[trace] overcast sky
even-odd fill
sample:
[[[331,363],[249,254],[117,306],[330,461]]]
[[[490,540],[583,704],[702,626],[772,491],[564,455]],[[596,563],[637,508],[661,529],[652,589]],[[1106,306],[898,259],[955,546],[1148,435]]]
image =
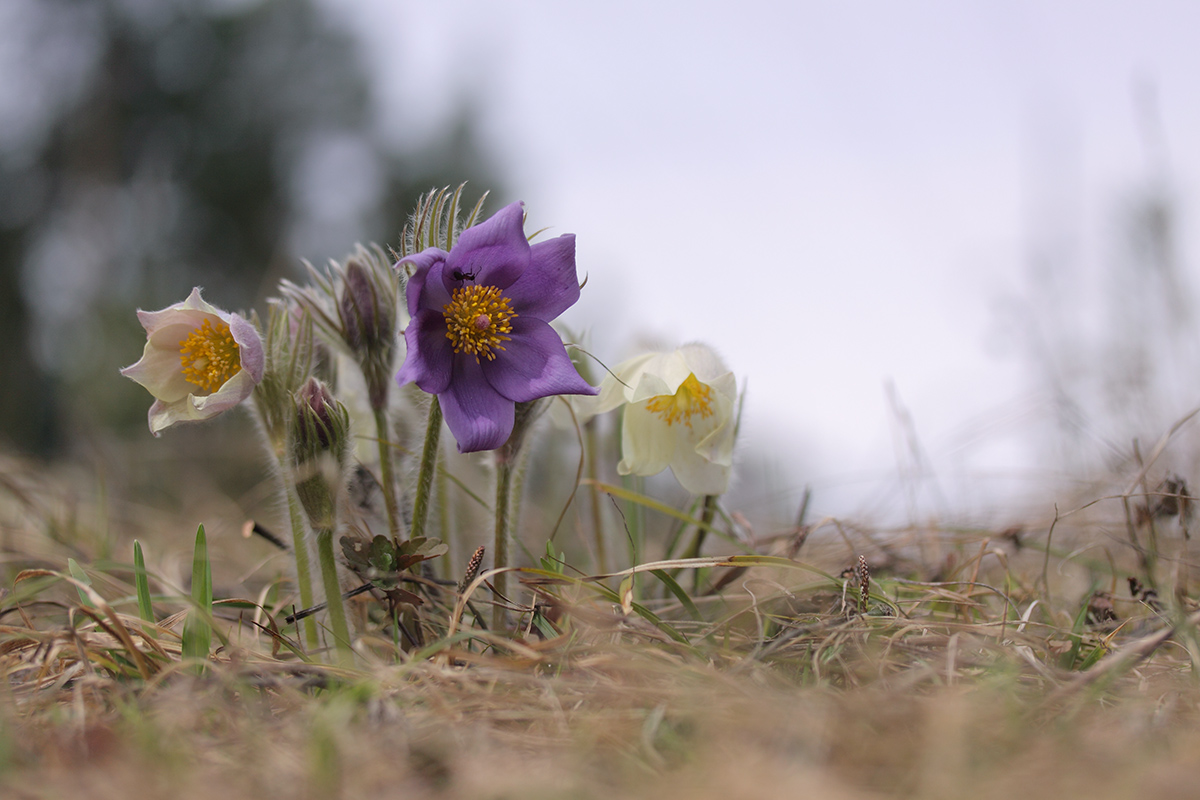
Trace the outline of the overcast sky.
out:
[[[747,440],[774,449],[779,462],[850,508],[865,476],[895,475],[894,433],[885,388],[892,381],[931,460],[941,470],[964,470],[984,481],[1003,471],[1027,474],[1034,458],[1026,426],[1046,409],[1002,308],[1029,290],[1030,254],[1042,237],[1059,235],[1075,243],[1081,269],[1100,269],[1118,201],[1152,176],[1143,123],[1134,97],[1156,97],[1171,178],[1184,204],[1182,256],[1190,267],[1196,234],[1190,210],[1200,164],[1200,52],[1194,41],[1200,15],[1189,2],[605,2],[419,2],[326,0],[361,30],[389,112],[380,124],[420,141],[466,99],[476,102],[487,147],[504,167],[512,197],[525,201],[532,226],[578,234],[578,263],[590,282],[567,322],[588,328],[595,352],[612,363],[628,355],[641,333],[671,342],[699,339],[714,345],[748,384]]]

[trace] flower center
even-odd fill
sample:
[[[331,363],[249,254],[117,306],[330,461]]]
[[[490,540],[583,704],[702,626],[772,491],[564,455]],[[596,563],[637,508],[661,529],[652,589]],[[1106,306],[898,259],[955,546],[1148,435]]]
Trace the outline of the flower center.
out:
[[[232,335],[228,324],[220,321],[214,329],[209,319],[205,319],[202,325],[180,342],[180,356],[183,377],[189,382],[210,393],[215,392],[241,370],[239,348]]]
[[[489,360],[495,360],[494,350],[505,350],[501,342],[511,340],[506,334],[512,331],[510,321],[518,315],[510,308],[510,299],[503,296],[496,286],[471,285],[453,290],[451,302],[444,306],[443,313],[447,326],[446,336],[451,341],[455,353],[465,352],[475,356],[477,363],[481,356]]]
[[[713,415],[712,401],[712,388],[701,383],[692,372],[672,395],[661,395],[651,398],[647,404],[647,408],[661,417],[669,426],[681,420],[687,427],[692,428],[692,416],[699,416],[702,420]]]

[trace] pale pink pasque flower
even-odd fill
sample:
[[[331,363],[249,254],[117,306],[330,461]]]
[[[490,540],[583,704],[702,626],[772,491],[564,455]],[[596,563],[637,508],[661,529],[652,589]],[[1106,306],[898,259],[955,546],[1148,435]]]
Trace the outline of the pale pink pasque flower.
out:
[[[464,230],[449,252],[433,247],[402,259],[396,268],[412,270],[405,291],[411,320],[404,333],[408,352],[396,379],[402,384],[414,382],[425,392],[437,395],[447,424],[462,453],[499,448],[507,441],[514,427],[515,404],[559,394],[594,394],[598,392],[577,373],[559,336],[549,323],[577,301],[580,295],[575,262],[575,237],[571,233],[531,246],[524,233],[522,203],[509,204],[486,221]]]
[[[204,301],[197,286],[186,300],[156,312],[138,311],[138,317],[147,334],[147,341],[141,360],[120,372],[147,389],[156,398],[148,413],[149,428],[154,435],[178,423],[206,420],[237,405],[248,396],[263,377],[265,356],[263,342],[254,325],[241,316],[223,311]]]

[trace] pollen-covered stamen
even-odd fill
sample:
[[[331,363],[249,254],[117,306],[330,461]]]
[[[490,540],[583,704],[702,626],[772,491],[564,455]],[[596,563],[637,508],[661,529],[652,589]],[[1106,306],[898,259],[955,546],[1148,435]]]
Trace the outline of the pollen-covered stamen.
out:
[[[465,352],[474,355],[477,361],[482,357],[493,361],[496,356],[494,350],[505,350],[501,343],[511,339],[506,335],[512,331],[510,321],[518,315],[511,309],[509,298],[503,296],[496,286],[473,285],[455,289],[450,303],[444,306],[443,313],[447,326],[446,336],[451,342],[455,353]]]
[[[647,404],[647,409],[659,415],[669,426],[681,420],[687,427],[692,428],[692,418],[697,416],[703,419],[710,417],[714,412],[712,405],[712,388],[700,382],[692,372],[684,381],[673,395],[661,395],[651,398]]]
[[[241,370],[239,347],[233,337],[228,324],[219,321],[215,329],[210,320],[205,319],[201,326],[181,341],[179,346],[183,377],[189,382],[210,393],[215,392]]]

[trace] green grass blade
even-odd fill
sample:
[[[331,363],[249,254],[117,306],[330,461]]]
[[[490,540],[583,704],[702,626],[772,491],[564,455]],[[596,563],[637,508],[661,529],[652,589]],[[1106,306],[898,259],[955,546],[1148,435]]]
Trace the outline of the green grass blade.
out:
[[[91,580],[73,558],[68,558],[68,566],[71,576],[81,583],[91,586]],[[95,608],[94,604],[88,597],[82,588],[76,587],[82,605],[91,608]]]
[[[153,624],[156,620],[153,610],[143,552],[139,540],[134,540],[133,544],[134,558],[135,586],[139,615],[143,621]]]
[[[1076,669],[1083,643],[1083,632],[1085,627],[1089,605],[1092,596],[1090,592],[1085,598],[1074,620],[1069,637],[1072,642],[1071,649],[1060,657],[1060,666],[1067,670]]]
[[[184,628],[182,642],[182,654],[185,659],[195,659],[206,660],[211,646],[212,632],[210,622],[212,615],[212,591],[211,568],[208,557],[206,539],[204,528],[202,524],[198,528],[194,551],[192,578],[192,596],[193,606],[190,610]]]
[[[688,514],[638,492],[602,482],[589,480],[584,482],[594,485],[598,491],[629,502],[636,506],[652,510],[690,525],[699,527],[728,542],[746,554],[752,554],[753,550],[748,545],[718,528]]]
[[[661,581],[680,602],[691,617],[698,621],[702,620],[699,610],[690,596],[680,584],[664,570],[654,570],[650,573]]]

